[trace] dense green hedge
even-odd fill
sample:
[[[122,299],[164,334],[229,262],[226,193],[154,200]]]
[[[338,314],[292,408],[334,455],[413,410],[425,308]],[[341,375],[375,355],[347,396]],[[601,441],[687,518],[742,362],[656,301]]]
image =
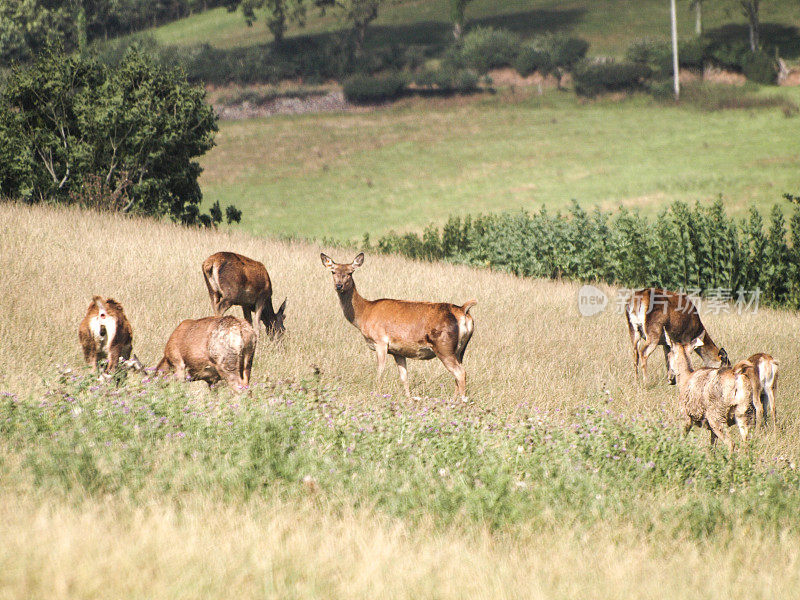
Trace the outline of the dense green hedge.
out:
[[[788,233],[781,206],[774,205],[767,230],[759,212],[752,207],[747,218],[738,221],[726,215],[721,200],[709,206],[674,203],[653,220],[624,209],[614,213],[596,209],[588,214],[575,201],[567,214],[545,211],[490,214],[471,218],[451,217],[444,227],[428,226],[422,235],[391,233],[379,239],[376,249],[384,253],[398,253],[422,260],[446,260],[508,271],[520,276],[550,278],[567,278],[585,281],[603,281],[628,287],[657,286],[669,289],[732,290],[762,290],[761,302],[800,308],[800,209],[792,215]]]
[[[604,92],[625,91],[632,91],[641,88],[646,79],[651,76],[651,69],[647,65],[630,62],[613,62],[595,63],[583,62],[574,69],[573,80],[575,92],[579,95],[591,97]]]

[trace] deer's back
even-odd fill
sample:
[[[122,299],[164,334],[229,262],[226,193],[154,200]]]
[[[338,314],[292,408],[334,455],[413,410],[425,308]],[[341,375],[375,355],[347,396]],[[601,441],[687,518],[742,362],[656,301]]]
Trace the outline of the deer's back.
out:
[[[258,299],[264,297],[271,298],[272,292],[270,279],[265,266],[260,262],[232,252],[219,252],[209,257],[203,264],[203,270],[207,275],[213,272],[216,265],[217,281],[213,283],[219,284],[219,291],[223,297],[231,301],[235,304],[254,305]]]
[[[687,295],[655,288],[636,291],[628,302],[628,314],[641,324],[648,338],[658,337],[662,344],[666,343],[662,333],[666,330],[672,340],[680,343],[687,343],[704,333],[704,327],[701,321],[696,307]]]
[[[456,349],[468,323],[471,334],[472,317],[464,312],[461,307],[447,303],[416,302],[388,299],[380,299],[370,303],[364,313],[361,326],[362,332],[367,340],[372,342],[384,340],[388,343],[390,353],[412,358],[429,359],[435,356],[434,349],[447,353]]]

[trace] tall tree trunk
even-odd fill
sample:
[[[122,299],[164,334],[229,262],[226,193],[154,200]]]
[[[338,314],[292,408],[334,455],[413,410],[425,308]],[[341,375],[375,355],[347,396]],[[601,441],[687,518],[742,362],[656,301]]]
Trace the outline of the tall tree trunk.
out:
[[[748,20],[749,30],[749,38],[751,51],[756,52],[759,48],[760,43],[759,36],[759,8],[760,0],[740,0],[743,11]]]
[[[697,36],[701,36],[703,32],[702,21],[702,0],[695,0],[695,18],[696,16],[695,25],[695,32]]]
[[[454,22],[453,29],[453,35],[455,40],[459,40],[461,37],[463,30],[463,24],[460,22]]]

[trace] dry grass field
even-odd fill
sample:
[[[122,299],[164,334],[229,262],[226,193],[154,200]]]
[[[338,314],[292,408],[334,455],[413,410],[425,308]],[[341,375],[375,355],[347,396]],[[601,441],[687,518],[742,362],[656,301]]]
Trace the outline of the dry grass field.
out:
[[[739,525],[708,539],[643,531],[621,514],[587,528],[555,517],[549,527],[533,528],[520,521],[498,529],[471,522],[438,523],[434,517],[410,520],[388,515],[367,500],[349,503],[312,490],[306,497],[263,494],[234,504],[212,490],[163,497],[153,490],[142,496],[51,493],[26,474],[24,459],[0,442],[0,598],[376,598],[510,598],[795,597],[800,581],[800,537],[796,530],[769,532]],[[387,365],[381,397],[374,390],[375,357],[341,313],[329,274],[319,262],[320,250],[339,261],[350,260],[358,251],[278,242],[231,232],[201,231],[173,225],[64,209],[38,208],[0,203],[0,389],[35,403],[60,365],[84,370],[76,330],[93,293],[112,296],[122,303],[134,329],[134,350],[145,365],[154,366],[172,329],[184,318],[209,315],[210,305],[200,272],[201,261],[216,250],[232,250],[265,262],[273,281],[275,306],[288,297],[285,338],[258,346],[253,373],[256,382],[303,381],[319,369],[321,385],[335,391],[339,402],[362,408],[405,402],[394,364]],[[613,303],[603,315],[581,318],[576,305],[577,283],[525,280],[484,270],[369,255],[354,278],[363,296],[449,301],[459,304],[474,297],[476,330],[465,356],[471,410],[511,414],[523,403],[552,414],[588,405],[677,426],[676,389],[666,385],[660,349],[651,362],[659,384],[643,389],[634,383],[627,330]],[[706,314],[703,322],[734,360],[765,350],[781,359],[777,432],[760,432],[749,450],[769,460],[800,460],[800,433],[797,313],[761,309],[755,314]],[[453,381],[440,362],[409,361],[411,387],[419,409],[453,393]],[[202,383],[188,383],[191,396],[230,398],[228,391],[212,392]],[[680,492],[668,488],[652,502],[661,508]],[[694,431],[685,443],[705,448],[708,436]]]

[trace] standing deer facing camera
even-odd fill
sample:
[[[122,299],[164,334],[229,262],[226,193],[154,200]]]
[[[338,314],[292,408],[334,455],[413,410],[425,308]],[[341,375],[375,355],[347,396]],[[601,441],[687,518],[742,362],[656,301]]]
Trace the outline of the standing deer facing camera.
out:
[[[100,296],[94,296],[80,325],[78,333],[85,360],[94,370],[100,370],[100,364],[104,359],[106,363],[101,376],[108,378],[115,369],[122,363],[125,367],[141,370],[142,366],[135,354],[131,359],[132,349],[132,328],[125,315],[122,305],[111,298],[104,299]]]
[[[410,398],[406,361],[407,358],[426,360],[438,357],[455,378],[456,394],[466,401],[466,374],[462,363],[465,350],[474,330],[473,319],[467,312],[477,303],[473,299],[460,306],[447,303],[418,302],[390,299],[366,300],[357,292],[352,273],[364,263],[364,254],[360,253],[351,264],[337,264],[325,254],[321,254],[322,263],[333,275],[334,284],[346,319],[360,330],[370,348],[376,351],[377,359],[377,379],[379,385],[388,353],[394,357],[406,395]]]
[[[635,371],[638,378],[640,360],[644,384],[647,380],[647,360],[659,345],[663,346],[669,382],[675,384],[675,373],[670,367],[669,347],[665,334],[680,345],[699,340],[699,345],[693,345],[694,350],[702,359],[706,367],[730,366],[730,361],[724,348],[716,346],[701,321],[697,309],[687,295],[655,288],[650,288],[634,292],[626,306],[625,313],[633,350],[633,359]]]
[[[221,316],[233,305],[241,305],[245,319],[253,326],[257,342],[260,326],[258,322],[262,321],[270,338],[282,335],[285,330],[284,323],[286,300],[282,303],[277,312],[273,311],[271,281],[265,266],[260,262],[232,252],[219,252],[208,257],[202,264],[202,271],[209,294],[215,316]]]

